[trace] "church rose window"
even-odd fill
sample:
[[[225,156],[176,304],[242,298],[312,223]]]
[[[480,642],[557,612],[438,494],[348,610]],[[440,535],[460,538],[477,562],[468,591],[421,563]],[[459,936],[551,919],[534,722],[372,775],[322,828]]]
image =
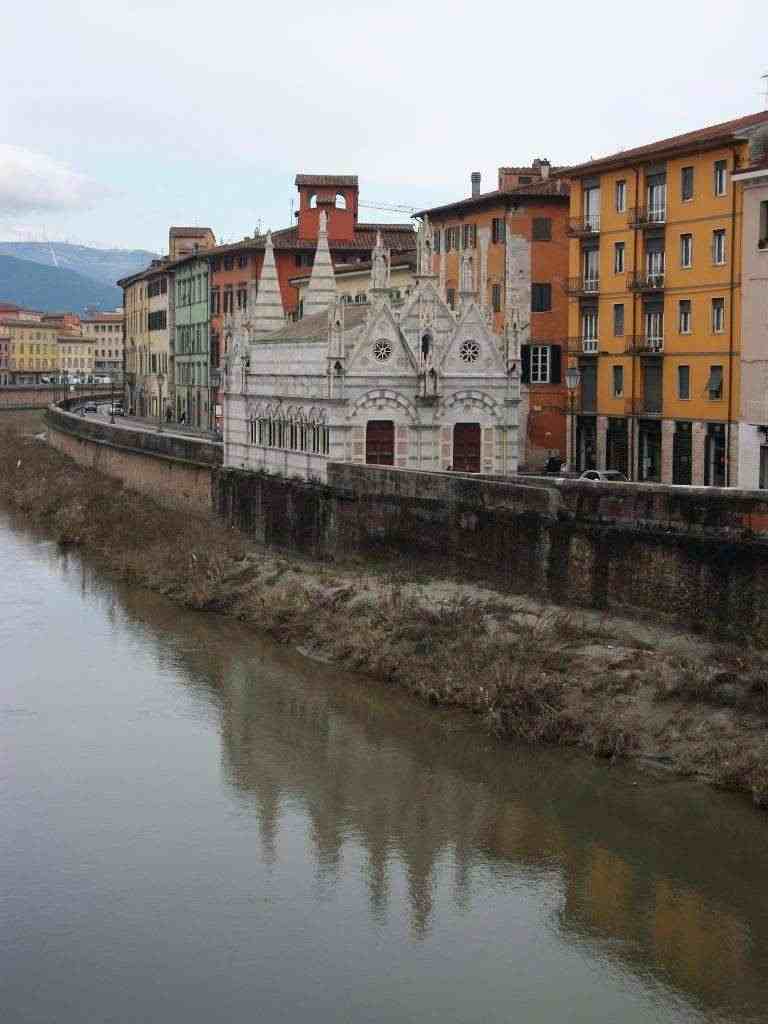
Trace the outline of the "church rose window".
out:
[[[478,358],[480,350],[479,344],[475,341],[471,340],[467,340],[462,343],[459,350],[460,358],[467,363],[474,363]]]
[[[391,356],[392,348],[389,342],[385,341],[377,341],[374,345],[374,356],[379,361],[386,361]]]

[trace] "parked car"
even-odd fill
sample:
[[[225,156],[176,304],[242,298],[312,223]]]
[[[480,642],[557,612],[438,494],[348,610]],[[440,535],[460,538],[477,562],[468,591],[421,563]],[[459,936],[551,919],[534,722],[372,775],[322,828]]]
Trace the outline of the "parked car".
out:
[[[622,472],[613,470],[587,470],[580,475],[579,479],[600,482],[627,482],[628,478]]]
[[[84,413],[98,413],[98,406],[93,402],[87,402],[83,407]]]
[[[125,416],[125,411],[122,405],[115,405],[110,408],[110,414],[114,416]]]

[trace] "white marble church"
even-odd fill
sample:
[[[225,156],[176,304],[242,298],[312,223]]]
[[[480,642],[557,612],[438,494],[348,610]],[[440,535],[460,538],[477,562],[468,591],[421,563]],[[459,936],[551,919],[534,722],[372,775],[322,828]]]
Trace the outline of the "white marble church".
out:
[[[476,297],[477,270],[469,254],[463,258],[459,308],[454,312],[442,297],[433,267],[430,226],[423,223],[417,236],[418,268],[415,287],[404,301],[392,301],[389,290],[389,256],[379,240],[372,256],[370,304],[348,305],[338,302],[323,212],[318,242],[302,319],[288,323],[284,317],[271,240],[268,236],[257,293],[249,297],[247,311],[228,320],[229,354],[225,393],[224,466],[324,481],[329,461],[342,461],[410,469],[508,475],[517,471],[520,388],[515,323],[509,324],[503,336],[493,334]]]

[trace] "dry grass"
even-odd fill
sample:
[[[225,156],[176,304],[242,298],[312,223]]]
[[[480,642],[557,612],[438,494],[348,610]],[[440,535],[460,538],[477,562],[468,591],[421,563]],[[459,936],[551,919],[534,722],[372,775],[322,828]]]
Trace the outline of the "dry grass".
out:
[[[578,745],[610,761],[640,752],[720,785],[750,792],[758,806],[768,806],[768,674],[765,654],[735,647],[703,648],[694,638],[684,651],[658,648],[646,640],[616,640],[616,624],[495,594],[478,600],[475,588],[384,572],[361,564],[322,566],[262,549],[218,523],[167,510],[95,472],[83,469],[47,446],[6,430],[0,437],[0,503],[46,529],[61,544],[81,547],[127,581],[159,591],[187,607],[222,612],[243,619],[276,638],[350,669],[404,689],[431,703],[470,710],[499,736],[525,741]]]

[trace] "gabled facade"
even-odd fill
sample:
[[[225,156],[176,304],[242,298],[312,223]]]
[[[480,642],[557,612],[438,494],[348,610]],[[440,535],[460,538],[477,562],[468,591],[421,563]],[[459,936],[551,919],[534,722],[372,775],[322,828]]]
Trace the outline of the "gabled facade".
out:
[[[433,230],[434,251],[433,264],[443,298],[452,309],[461,303],[463,272],[469,275],[470,286],[496,335],[514,329],[520,346],[522,394],[520,460],[529,468],[540,468],[552,457],[565,458],[566,427],[565,423],[566,395],[562,377],[567,334],[567,300],[561,285],[568,274],[568,240],[566,234],[569,204],[568,182],[552,174],[548,160],[537,160],[529,167],[499,168],[499,189],[481,193],[479,172],[472,175],[472,197],[419,213],[428,217]]]
[[[263,332],[263,323],[274,324],[274,311],[264,298],[269,284],[261,281],[256,303],[246,316],[233,318],[225,400],[224,465],[324,480],[330,460],[469,473],[515,473],[518,460],[519,361],[513,338],[492,332],[485,314],[469,287],[464,291],[460,307],[454,310],[446,303],[433,270],[431,229],[425,223],[420,230],[418,272],[410,296],[397,302],[390,294],[389,266],[392,258],[380,239],[372,254],[370,303],[343,304],[323,270],[330,262],[325,216],[321,210],[317,251],[304,307],[314,308],[326,296],[325,307],[276,331]]]

